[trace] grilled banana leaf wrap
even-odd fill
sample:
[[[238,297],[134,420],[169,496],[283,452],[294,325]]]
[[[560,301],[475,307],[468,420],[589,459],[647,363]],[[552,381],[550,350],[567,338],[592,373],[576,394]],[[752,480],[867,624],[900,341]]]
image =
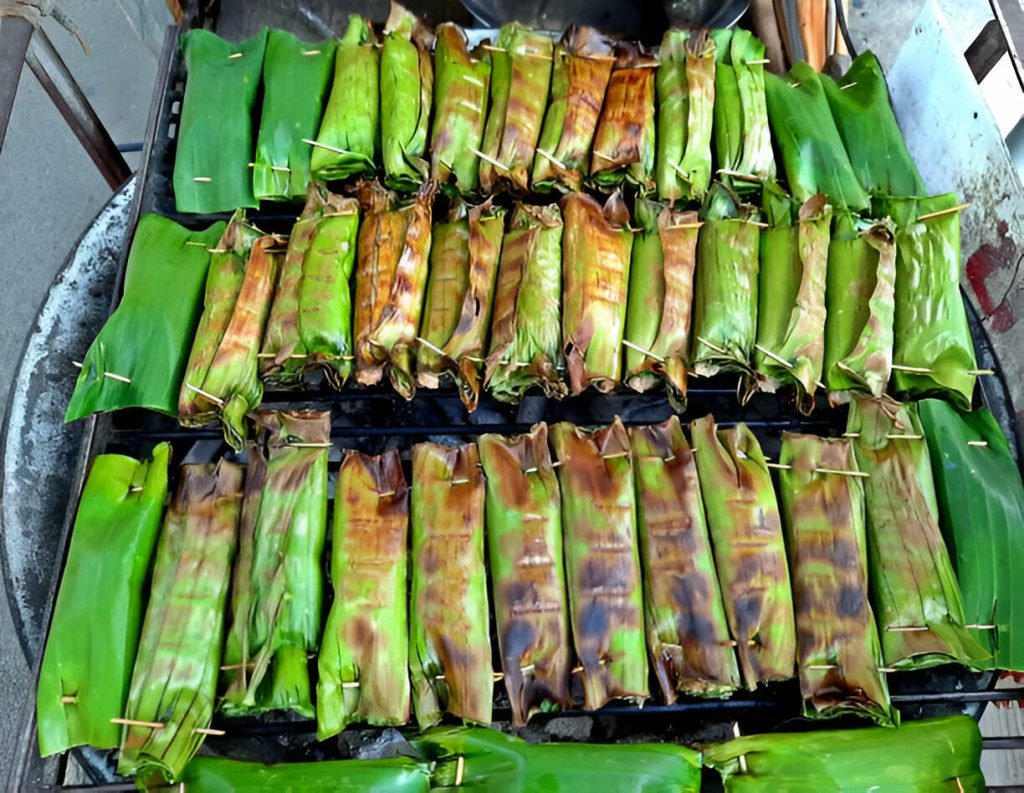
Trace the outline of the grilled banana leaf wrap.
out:
[[[625,383],[635,391],[645,392],[664,382],[670,403],[678,409],[685,409],[688,352],[689,351],[694,278],[697,255],[699,220],[696,212],[673,210],[668,206],[638,197],[635,214],[642,231],[633,238],[625,333]]]
[[[805,716],[830,718],[852,713],[869,718],[883,726],[892,726],[899,716],[890,705],[887,683],[881,671],[881,651],[876,624],[869,600],[863,486],[859,477],[829,472],[857,472],[852,442],[844,438],[828,438],[784,432],[779,463],[790,468],[780,470],[779,481],[793,591],[797,636],[799,677]]]
[[[563,290],[562,337],[571,394],[577,395],[592,386],[602,393],[608,393],[621,383],[627,300],[633,234],[629,226],[629,212],[620,192],[616,190],[604,204],[584,193],[569,193],[560,202],[564,227],[562,238],[562,270]]]
[[[713,418],[709,416],[691,423],[691,435],[707,520],[726,613],[746,688],[753,691],[760,683],[793,678],[796,664],[796,638],[790,577],[776,496],[760,445],[748,427],[741,423],[730,429],[717,430]]]
[[[520,192],[528,191],[530,174],[548,100],[552,74],[553,45],[551,37],[511,21],[500,29],[495,47],[491,49],[492,67],[490,90],[490,103],[482,145],[483,157],[479,165],[480,185],[485,193],[492,193],[504,188]]]
[[[398,192],[413,193],[425,182],[429,174],[429,164],[426,158],[434,78],[431,56],[432,34],[415,15],[396,2],[391,2],[380,59],[381,144],[386,186]]]
[[[882,199],[876,202],[876,214],[891,216],[896,225],[896,268],[893,366],[895,391],[912,395],[940,394],[951,400],[962,410],[970,409],[976,378],[977,366],[973,342],[961,293],[960,218],[956,194],[949,193],[928,198]]]
[[[562,521],[573,640],[580,663],[585,709],[596,710],[617,697],[641,703],[649,697],[643,596],[637,535],[633,469],[628,434],[619,417],[610,425],[590,432],[563,421],[551,427],[551,439],[559,467],[558,473],[562,496]]]
[[[203,741],[213,715],[232,560],[237,548],[244,468],[222,459],[218,463],[181,466],[178,490],[167,511],[156,554],[149,599],[138,648],[124,718],[138,723],[124,726],[117,772],[147,786],[177,781]]]
[[[855,446],[858,468],[868,475],[865,484],[871,587],[882,640],[885,666],[900,669],[918,669],[952,662],[974,667],[982,665],[991,655],[978,641],[985,639],[979,629],[967,628],[960,589],[938,523],[938,509],[929,454],[916,406],[858,397],[851,404],[847,432],[856,434]]]
[[[230,629],[225,644],[224,694],[221,709],[229,715],[255,714],[276,710],[289,710],[311,720],[314,716],[306,658],[319,647],[323,590],[321,559],[326,533],[328,447],[330,443],[330,413],[326,411],[259,411],[252,415],[258,438],[248,446],[249,461],[240,533],[240,547],[233,573]]]
[[[430,259],[430,272],[416,358],[416,376],[419,387],[437,388],[444,379],[454,379],[467,412],[475,411],[478,401],[493,309],[504,228],[505,210],[487,203],[467,209],[462,204],[457,204],[447,222],[433,226]]]
[[[306,207],[292,229],[260,352],[260,371],[263,382],[278,387],[301,386],[306,372],[319,368],[331,386],[339,390],[351,374],[353,367],[353,345],[351,331],[352,300],[349,283],[355,266],[359,221],[358,200],[329,193],[319,185],[310,185]]]
[[[363,16],[351,14],[344,34],[337,42],[332,87],[311,153],[311,170],[314,178],[321,180],[338,180],[360,175],[373,177],[380,154],[380,55],[377,38],[370,23]]]
[[[598,188],[614,188],[626,180],[644,190],[655,190],[656,125],[655,120],[655,77],[658,66],[658,60],[636,43],[618,42],[615,48],[616,59],[609,79],[604,103],[594,138],[590,164],[590,179]]]
[[[853,392],[880,397],[884,394],[890,378],[893,353],[893,332],[896,270],[895,228],[889,220],[861,221],[848,211],[836,212],[834,230],[829,246],[827,272],[824,377],[832,403],[848,402]]]
[[[356,759],[268,764],[202,755],[190,763],[182,779],[186,790],[198,793],[253,793],[275,789],[311,793],[329,793],[333,791],[386,791],[390,793],[430,793],[431,773],[429,765],[404,757],[370,760]]]
[[[358,238],[358,261],[356,279],[355,334],[356,378],[361,385],[372,385],[380,382],[386,369],[392,386],[405,398],[410,400],[415,394],[414,366],[416,341],[426,292],[431,242],[431,218],[435,184],[428,181],[419,191],[413,203],[400,209],[392,208],[392,197],[375,184],[363,191],[364,215]]]
[[[658,199],[669,202],[680,200],[702,200],[710,184],[712,167],[711,152],[715,97],[715,43],[706,30],[692,31],[674,28],[666,31],[659,50],[656,77],[657,109],[656,152],[656,182]]]
[[[673,705],[679,694],[725,698],[741,687],[739,673],[714,564],[693,450],[687,443],[678,417],[673,416],[661,424],[629,428],[636,486],[637,526],[645,585],[644,589],[647,643],[654,672],[666,702]]]
[[[253,111],[259,86],[268,34],[267,29],[238,44],[226,41],[208,30],[193,27],[182,36],[181,45],[187,76],[174,157],[173,184],[176,212],[206,214],[258,206],[249,165],[254,150]]]
[[[123,715],[141,627],[144,601],[144,585],[157,538],[168,486],[169,443],[157,444],[149,459],[141,461],[119,454],[104,454],[95,458],[82,493],[40,668],[36,700],[36,720],[40,757],[46,757],[83,744],[106,750],[119,746],[122,728],[109,720]]]
[[[411,512],[412,560],[410,607],[409,657],[415,715],[421,730],[438,723],[446,712],[467,722],[489,725],[492,717],[493,677],[484,542],[485,486],[476,443],[453,447],[424,442],[413,447]]]
[[[509,698],[514,726],[524,726],[533,713],[570,705],[569,676],[570,672],[569,613],[562,542],[561,502],[558,482],[549,452],[547,424],[539,423],[527,434],[510,437],[492,434],[480,435],[478,444],[487,486],[486,507],[487,541],[494,609],[504,682]]]
[[[392,450],[376,457],[356,451],[346,451],[335,484],[331,569],[334,597],[318,655],[317,714],[317,734],[320,741],[336,734],[351,723],[364,721],[372,725],[395,726],[408,723],[410,706],[408,667],[407,566],[408,489],[397,450]]]
[[[590,173],[590,155],[595,133],[615,60],[612,42],[594,28],[574,25],[568,28],[555,48],[549,100],[533,165],[531,185],[534,191],[547,192],[555,188],[573,191],[581,190],[584,177]]]
[[[508,230],[503,239],[494,303],[489,352],[487,357],[485,385],[497,400],[516,403],[530,387],[539,386],[548,397],[560,398],[568,392],[562,377],[565,365],[561,343],[562,257],[563,220],[557,205],[537,206],[518,204],[512,213]]]

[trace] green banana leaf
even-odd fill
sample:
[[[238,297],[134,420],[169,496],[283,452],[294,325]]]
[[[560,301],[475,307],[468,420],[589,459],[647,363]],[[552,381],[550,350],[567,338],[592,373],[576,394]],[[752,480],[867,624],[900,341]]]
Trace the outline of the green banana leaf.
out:
[[[134,724],[124,726],[117,773],[135,777],[143,786],[158,781],[175,782],[201,745],[213,715],[231,564],[237,545],[244,468],[222,459],[216,464],[182,465],[177,494],[170,504],[158,544],[150,592],[124,716]]]
[[[760,683],[793,678],[796,664],[796,639],[790,577],[776,496],[761,447],[748,427],[741,423],[730,429],[716,430],[714,419],[709,416],[691,423],[691,432],[704,506],[726,613],[746,687],[753,691]]]
[[[612,699],[621,698],[643,703],[649,696],[640,562],[637,535],[633,469],[628,434],[618,416],[611,425],[590,432],[563,421],[551,427],[551,441],[560,466],[558,473],[562,496],[562,520],[573,640],[580,661],[585,709],[596,710]]]
[[[322,180],[345,179],[351,176],[374,176],[380,153],[380,57],[377,38],[370,23],[360,15],[350,13],[345,34],[337,43],[332,86],[311,156],[311,170],[314,177]]]
[[[540,422],[528,433],[511,437],[485,433],[477,439],[486,480],[486,526],[493,602],[504,681],[511,707],[513,726],[525,726],[532,713],[570,706],[569,674],[570,670],[569,615],[562,541],[560,492],[548,445],[548,426]]]
[[[615,59],[611,40],[593,28],[574,25],[568,28],[555,49],[549,100],[533,163],[532,188],[538,192],[548,192],[555,188],[580,191],[585,174],[590,173],[590,151]]]
[[[176,412],[178,390],[186,364],[186,353],[199,320],[201,296],[211,257],[208,251],[224,232],[225,224],[218,221],[202,232],[192,232],[159,215],[147,214],[139,220],[128,258],[121,301],[86,353],[64,420],[68,422],[98,412],[130,407],[141,407],[174,416]]]
[[[830,110],[820,75],[806,63],[797,62],[785,77],[767,74],[765,80],[768,114],[772,136],[780,151],[790,193],[802,203],[821,192],[834,207],[864,210],[870,206],[870,198],[858,180],[848,157]]]
[[[704,752],[704,762],[722,772],[726,793],[822,793],[826,791],[871,791],[875,793],[934,793],[938,791],[961,791],[965,793],[984,793],[986,787],[980,766],[982,739],[976,720],[959,715],[911,722],[896,729],[881,727],[746,736],[710,747]]]
[[[189,764],[181,780],[188,793],[261,793],[268,790],[301,791],[305,793],[334,793],[338,791],[377,791],[381,793],[430,793],[431,772],[429,765],[401,757],[377,760],[345,760],[286,763],[272,765],[215,757],[198,757]]]
[[[928,449],[915,404],[891,404],[868,398],[856,398],[851,404],[847,430],[855,435],[855,450],[859,469],[868,475],[865,484],[871,588],[880,629],[885,666],[900,669],[918,669],[954,661],[976,668],[992,655],[978,641],[985,638],[982,630],[966,628],[961,593],[938,524],[938,510]]]
[[[264,56],[262,108],[253,169],[253,191],[257,200],[269,199],[283,201],[299,200],[306,195],[311,172],[311,152],[309,144],[305,142],[315,135],[319,127],[334,61],[336,44],[333,39],[314,44],[302,41],[286,31],[274,29],[269,32]]]
[[[666,702],[673,705],[678,693],[725,698],[740,687],[739,672],[716,574],[693,450],[687,444],[678,417],[673,416],[660,424],[629,429],[636,483],[637,523],[644,576],[645,612],[650,659]]]
[[[46,757],[82,744],[105,749],[118,747],[122,728],[109,720],[123,715],[142,621],[144,583],[156,540],[166,497],[170,445],[161,442],[146,462],[115,454],[99,455],[94,461],[82,493],[39,674],[36,702],[36,715],[40,756]]]
[[[397,450],[391,450],[377,457],[354,451],[346,451],[335,484],[331,573],[334,595],[318,658],[317,706],[318,740],[325,740],[354,722],[363,721],[377,725],[401,725],[408,722],[410,703],[408,668],[407,564],[408,489]]]
[[[955,565],[962,596],[965,619],[972,625],[994,625],[995,629],[982,629],[971,633],[984,648],[994,653],[991,661],[979,663],[981,667],[1024,672],[1024,639],[1014,615],[1024,613],[1024,589],[1018,568],[1024,555],[1024,486],[1005,436],[990,411],[983,407],[964,415],[944,401],[928,399],[918,403],[919,415],[928,446],[938,499],[940,524]]]
[[[564,369],[564,357],[561,345],[562,249],[563,220],[557,205],[536,206],[518,204],[512,213],[509,228],[503,239],[494,304],[489,353],[487,358],[485,384],[495,398],[505,402],[516,402],[531,387],[540,386],[546,396],[560,398],[568,392],[560,374]]]
[[[500,29],[492,56],[492,72],[490,90],[490,106],[481,149],[486,158],[480,161],[480,183],[485,193],[492,193],[502,186],[521,192],[528,190],[530,169],[533,164],[551,83],[553,45],[550,36],[510,21]]]
[[[891,707],[886,680],[879,670],[882,656],[875,619],[868,598],[868,579],[863,487],[859,478],[827,471],[858,471],[850,439],[828,438],[785,432],[782,441],[779,482],[792,581],[797,635],[799,679],[806,718],[829,718],[851,713],[865,717],[887,727],[898,721],[898,713]]]
[[[433,37],[416,16],[392,0],[380,58],[381,143],[386,185],[392,189],[410,193],[416,191],[429,175],[429,164],[425,158],[428,139],[434,76],[429,50]]]
[[[421,730],[438,723],[446,712],[466,721],[484,724],[492,723],[493,677],[484,547],[485,484],[475,443],[454,447],[424,442],[413,447],[411,513],[412,553],[409,653],[415,715]]]
[[[330,411],[260,411],[251,415],[258,439],[248,445],[249,462],[240,531],[239,552],[232,576],[231,624],[224,646],[224,696],[220,708],[229,715],[253,714],[274,710],[290,710],[306,718],[313,718],[306,654],[318,650],[323,594],[321,559],[326,530],[327,496],[327,469],[330,428]]]
[[[603,205],[592,196],[582,193],[568,193],[560,202],[564,226],[562,237],[562,274],[563,286],[562,339],[571,394],[578,395],[591,386],[604,394],[614,390],[622,380],[622,343],[625,329],[629,276],[633,235],[629,225],[629,213],[620,191],[616,190]]]
[[[888,89],[881,67],[874,53],[869,50],[861,53],[843,77],[837,81],[823,74],[821,80],[832,116],[854,171],[865,190],[872,195],[901,196],[921,196],[926,194],[926,188],[909,152],[890,103]]]
[[[611,744],[558,743],[530,744],[515,736],[487,729],[454,727],[431,730],[412,740],[413,745],[426,757],[435,762],[434,789],[457,790],[461,788],[509,793],[575,793],[580,790],[598,789],[603,793],[653,793],[657,791],[679,793],[698,793],[701,779],[700,753],[671,743]]]
[[[178,212],[204,214],[233,211],[238,208],[257,207],[249,166],[254,148],[252,116],[261,75],[268,33],[265,29],[252,38],[237,44],[231,43],[204,29],[192,28],[182,36],[181,46],[188,75],[178,131],[173,176],[175,207]]]
[[[973,343],[959,286],[961,274],[960,220],[956,195],[951,193],[922,199],[880,199],[875,206],[877,214],[890,216],[896,224],[896,273],[893,365],[895,390],[915,396],[940,392],[964,410],[970,409],[976,377],[973,373],[977,367]]]
[[[824,375],[832,402],[848,402],[852,392],[867,393],[879,398],[884,394],[890,377],[892,358],[896,263],[895,228],[889,219],[877,221],[860,221],[849,211],[836,212],[834,231],[829,245],[827,274]]]
[[[462,28],[453,23],[445,23],[437,27],[434,57],[434,111],[430,143],[432,175],[441,183],[452,182],[457,192],[465,193],[476,191],[479,186],[479,157],[473,150],[481,148],[487,114],[488,87],[492,66],[489,52],[479,47],[470,52],[466,35]]]

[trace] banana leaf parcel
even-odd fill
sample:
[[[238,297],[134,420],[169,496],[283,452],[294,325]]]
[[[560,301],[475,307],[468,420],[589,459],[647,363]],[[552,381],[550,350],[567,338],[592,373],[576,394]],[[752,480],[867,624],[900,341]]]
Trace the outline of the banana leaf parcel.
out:
[[[318,656],[317,713],[319,741],[336,734],[352,722],[363,721],[377,725],[401,725],[408,722],[410,703],[408,668],[407,567],[408,489],[397,450],[391,450],[377,457],[354,451],[346,451],[335,485],[331,574],[335,594]]]
[[[835,402],[849,401],[851,392],[866,393],[879,398],[884,394],[890,378],[892,358],[896,263],[895,228],[889,220],[860,222],[848,210],[836,213],[835,228],[829,246],[827,275],[824,374],[831,400]]]
[[[430,793],[431,773],[429,765],[402,757],[373,760],[341,760],[269,764],[203,756],[195,759],[188,765],[181,781],[188,793],[263,793],[269,790],[300,791],[304,793],[336,793],[340,791],[378,791],[382,793]]]
[[[622,343],[625,329],[629,275],[633,234],[629,227],[629,213],[620,192],[616,191],[603,206],[594,198],[584,193],[569,193],[560,202],[564,226],[562,241],[563,313],[562,318],[562,336],[571,394],[577,395],[591,386],[604,393],[612,391],[622,380]]]
[[[437,28],[434,58],[434,112],[430,142],[432,174],[441,183],[453,182],[456,190],[464,193],[475,191],[479,185],[479,157],[473,150],[481,147],[487,115],[487,98],[492,66],[489,52],[479,47],[470,52],[465,32],[459,26],[452,23],[444,23]]]
[[[263,388],[258,376],[258,351],[273,297],[281,255],[275,247],[278,243],[274,237],[264,236],[253,239],[255,232],[236,217],[220,242],[207,284],[206,304],[179,396],[179,420],[183,426],[197,426],[221,420],[226,441],[238,451],[242,448],[246,435],[245,416],[262,402]]]
[[[717,430],[713,418],[709,416],[691,423],[691,432],[703,500],[727,617],[746,687],[752,691],[762,682],[791,679],[795,670],[796,640],[791,586],[781,523],[775,494],[762,450],[756,438],[746,425],[740,424],[729,430]]]
[[[344,36],[337,43],[332,87],[311,155],[311,170],[314,177],[321,180],[344,179],[354,175],[373,176],[380,151],[380,57],[377,38],[369,22],[362,16],[351,14]]]
[[[421,730],[438,723],[446,712],[464,720],[488,725],[492,722],[493,676],[484,545],[485,486],[476,443],[453,447],[424,442],[413,447],[411,514],[412,554],[409,654],[415,715]]]
[[[98,412],[130,407],[141,407],[172,415],[176,412],[177,392],[186,364],[186,353],[199,320],[201,296],[211,257],[207,249],[213,246],[224,231],[225,223],[218,222],[201,232],[192,232],[159,215],[147,214],[140,219],[129,253],[121,301],[86,353],[64,420],[68,422]]]
[[[177,780],[204,740],[203,730],[208,729],[212,720],[231,565],[237,544],[244,469],[223,459],[216,464],[182,465],[177,495],[170,504],[158,544],[148,603],[124,715],[132,723],[124,727],[117,773],[137,777],[140,782]]]
[[[574,25],[567,29],[555,49],[549,100],[533,165],[532,186],[535,191],[546,192],[557,186],[574,192],[581,189],[584,176],[590,173],[590,154],[596,128],[615,60],[611,41],[593,28]]]
[[[333,195],[317,185],[311,185],[303,213],[292,229],[263,339],[260,360],[260,377],[269,385],[289,387],[301,384],[305,371],[320,368],[331,386],[340,390],[353,370],[350,279],[355,265],[359,220],[357,199]]]
[[[717,769],[724,777],[726,793],[820,793],[824,791],[871,791],[875,793],[934,793],[938,791],[961,791],[965,793],[984,793],[986,786],[980,767],[982,741],[977,722],[969,716],[958,715],[909,722],[896,729],[881,727],[746,736],[710,747],[704,753],[704,762]]]
[[[991,656],[978,641],[984,638],[980,630],[967,628],[960,591],[938,523],[938,510],[929,455],[915,405],[894,405],[867,398],[856,398],[851,405],[847,431],[856,434],[855,449],[859,469],[868,475],[865,484],[871,587],[881,635],[885,666],[900,669],[916,669],[953,662],[977,667]]]
[[[181,111],[173,174],[175,207],[178,212],[204,214],[233,211],[238,208],[257,207],[249,165],[253,151],[253,110],[260,81],[268,33],[265,29],[252,38],[237,44],[226,41],[210,31],[194,28],[183,34],[181,46],[187,71],[187,83]]]
[[[626,384],[636,391],[645,392],[663,380],[673,405],[681,409],[685,404],[688,353],[690,336],[694,274],[697,256],[699,220],[696,212],[677,211],[640,197],[637,201],[636,217],[643,231],[634,237],[629,281],[625,335],[626,346],[625,355]]]
[[[364,197],[364,218],[359,231],[354,321],[355,335],[356,379],[362,385],[372,385],[380,382],[386,369],[394,389],[408,400],[415,394],[414,366],[416,341],[426,291],[431,241],[431,220],[434,183],[428,182],[420,190],[412,204],[400,209],[391,208],[392,197],[376,185],[367,189],[370,198]]]
[[[875,208],[892,218],[896,225],[896,269],[893,365],[895,390],[916,396],[931,393],[940,393],[951,399],[964,411],[970,408],[975,382],[976,358],[960,287],[960,220],[956,195],[951,193],[928,198],[885,199]]]
[[[520,204],[513,211],[508,229],[503,239],[494,304],[489,353],[487,358],[485,385],[499,401],[516,402],[529,388],[539,385],[547,396],[558,398],[568,393],[560,373],[565,369],[561,342],[562,269],[561,265],[563,222],[558,206],[554,204],[541,207]]]
[[[416,191],[429,175],[429,163],[425,160],[433,91],[433,69],[429,49],[432,43],[432,35],[417,17],[396,2],[392,2],[384,33],[384,41],[380,59],[381,144],[386,183],[389,188],[409,193]]]
[[[140,631],[144,601],[143,588],[159,529],[166,495],[170,446],[166,442],[155,446],[150,460],[142,461],[114,453],[96,457],[81,496],[39,675],[36,710],[40,757],[45,757],[82,744],[104,749],[118,747],[122,728],[109,720],[123,716]]]
[[[232,576],[231,625],[224,648],[226,692],[221,707],[229,715],[251,714],[275,710],[291,710],[306,718],[313,718],[306,654],[317,650],[320,636],[323,589],[321,558],[326,533],[327,473],[330,419],[329,411],[260,411],[252,414],[258,440],[249,444],[249,462],[240,532],[239,552]]]
[[[636,44],[621,42],[616,45],[616,58],[608,83],[605,100],[594,138],[590,167],[591,180],[599,187],[614,187],[627,180],[645,190],[653,190],[655,186],[656,125],[655,120],[655,75],[658,68],[658,60]]]
[[[711,148],[715,94],[715,44],[706,30],[692,31],[671,28],[664,34],[659,52],[656,79],[658,115],[656,135],[656,178],[658,199],[671,202],[681,199],[701,200],[711,183]]]
[[[560,491],[548,446],[548,427],[541,422],[528,433],[512,437],[489,434],[478,437],[480,455],[487,482],[486,510],[487,540],[498,641],[501,657],[504,683],[510,700],[514,726],[524,726],[534,712],[570,706],[569,674],[570,670],[569,622],[562,540]]]
[[[716,574],[693,451],[686,442],[678,417],[674,416],[660,424],[629,429],[636,481],[637,521],[643,570],[647,640],[652,665],[667,704],[674,704],[678,693],[721,698],[740,688],[739,672]]]
[[[826,318],[826,284],[830,230],[832,213],[823,196],[817,195],[802,204],[793,220],[789,206],[777,216],[768,218],[772,225],[760,233],[760,252],[758,326],[754,363],[760,389],[773,393],[781,383],[796,385],[800,409],[807,413],[814,407],[814,395],[822,376],[825,343],[824,338]],[[788,205],[788,199],[777,203]]]
[[[268,34],[264,58],[262,108],[253,169],[253,191],[257,200],[267,199],[285,201],[298,200],[305,196],[310,179],[312,151],[306,141],[315,135],[319,127],[335,57],[336,42],[330,39],[314,44],[304,42],[284,30],[272,29]]]
[[[482,146],[483,157],[480,163],[480,183],[485,193],[493,193],[502,185],[523,193],[529,188],[529,178],[548,100],[552,69],[552,41],[547,35],[512,22],[501,27],[492,56],[492,73],[490,89],[490,106]]]
[[[973,634],[983,646],[994,654],[992,660],[978,665],[1017,672],[1024,672],[1024,637],[1018,627],[1020,614],[1024,613],[1024,587],[1020,586],[1024,551],[1024,493],[1019,472],[1006,438],[990,411],[983,407],[964,415],[944,401],[928,399],[918,403],[920,418],[929,448],[944,536],[955,562],[958,582],[962,592],[965,618],[971,625],[995,625],[994,629],[982,629]]]
[[[434,762],[434,785],[450,791],[460,784],[468,789],[520,793],[573,793],[588,789],[598,789],[603,793],[653,793],[657,791],[677,793],[697,793],[700,789],[701,773],[700,754],[688,748],[668,743],[616,744],[556,743],[530,744],[518,737],[496,731],[477,728],[450,727],[433,729],[411,740],[422,756]]]
[[[830,472],[858,471],[850,439],[821,437],[784,432],[779,464],[789,467],[780,471],[779,483],[793,589],[800,685],[806,717],[831,717],[852,713],[872,719],[883,726],[891,726],[898,717],[890,704],[886,680],[880,671],[881,653],[876,624],[869,600],[863,487],[859,477]]]
[[[416,361],[417,383],[423,387],[436,388],[444,377],[455,379],[463,404],[470,413],[477,408],[482,372],[491,322],[504,227],[505,210],[493,207],[489,202],[467,210],[459,204],[449,220],[433,227],[429,278]]]
[[[562,421],[551,428],[552,443],[560,466],[559,477],[562,495],[562,520],[572,629],[575,648],[580,661],[585,708],[595,710],[613,699],[622,698],[642,703],[649,695],[643,600],[637,532],[633,469],[628,434],[619,417],[611,425],[591,432]]]

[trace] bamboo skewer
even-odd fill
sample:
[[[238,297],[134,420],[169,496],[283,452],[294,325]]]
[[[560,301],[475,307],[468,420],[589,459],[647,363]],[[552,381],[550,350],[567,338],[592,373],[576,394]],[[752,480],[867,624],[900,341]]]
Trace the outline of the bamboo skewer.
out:
[[[959,212],[971,206],[970,202],[966,202],[941,210],[936,211],[919,216],[915,222],[919,222],[948,214]]]
[[[622,341],[622,345],[627,347],[648,357],[661,363],[666,363],[666,358],[631,342],[624,339]]]
[[[539,147],[535,149],[536,153],[540,155],[549,161],[557,167],[564,171],[568,170],[568,167],[560,160],[550,153]]]
[[[212,178],[203,176],[196,176],[198,177],[193,177],[193,181],[199,183],[212,183]]]
[[[334,443],[328,442],[291,442],[284,445],[289,447],[298,448],[332,448]]]
[[[351,151],[343,149],[309,139],[300,139],[305,143],[312,146],[322,148],[332,152],[344,155],[353,155]]]
[[[839,475],[864,478],[871,476],[867,472],[826,468],[812,468],[813,473]],[[766,467],[781,470],[792,470],[792,465],[769,462],[765,462]]]
[[[143,721],[124,718],[116,718],[110,718],[110,723],[152,729],[162,729],[166,726],[164,723],[156,722]]]
[[[184,387],[202,396],[218,405],[222,406],[225,404],[224,400],[198,387],[186,382]]]
[[[499,161],[472,147],[468,147],[468,150],[479,158],[490,164],[496,168],[506,173],[510,173],[510,169]]]

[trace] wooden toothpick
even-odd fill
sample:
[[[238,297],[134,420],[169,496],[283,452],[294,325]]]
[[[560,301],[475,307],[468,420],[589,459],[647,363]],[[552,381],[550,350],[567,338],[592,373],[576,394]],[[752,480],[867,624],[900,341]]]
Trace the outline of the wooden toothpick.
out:
[[[970,202],[966,202],[941,210],[936,211],[922,215],[917,218],[917,222],[919,222],[941,216],[948,214],[959,212],[971,206]]]
[[[353,152],[309,139],[300,139],[305,143],[312,146],[321,148],[343,155],[352,155]]]
[[[648,357],[661,363],[666,363],[666,358],[662,356],[624,339],[623,338],[622,345],[627,347]]]
[[[190,390],[221,406],[225,404],[224,400],[198,387],[186,382],[185,387]]]
[[[543,157],[562,170],[568,170],[568,167],[563,162],[547,151],[539,147],[535,149],[536,153]]]
[[[755,348],[763,354],[779,363],[790,370],[795,366],[790,362],[767,349],[761,345],[755,343]]]
[[[110,723],[143,728],[155,729],[163,729],[165,724],[158,722],[153,722],[136,720],[124,718],[111,718]]]
[[[468,150],[479,158],[490,164],[494,167],[507,173],[510,173],[510,169],[499,161],[472,147],[468,147]]]

